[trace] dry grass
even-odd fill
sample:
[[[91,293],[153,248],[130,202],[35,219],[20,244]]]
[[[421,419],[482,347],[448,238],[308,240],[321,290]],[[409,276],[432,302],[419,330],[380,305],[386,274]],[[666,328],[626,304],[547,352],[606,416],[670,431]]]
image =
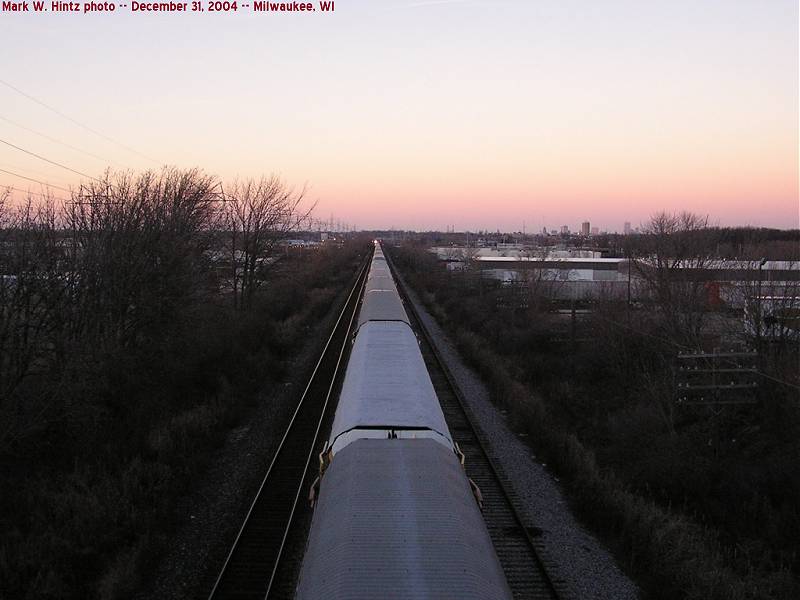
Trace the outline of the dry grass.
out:
[[[428,256],[400,249],[394,258],[438,322],[451,334],[463,356],[489,386],[494,403],[508,410],[517,428],[526,431],[537,451],[560,476],[581,518],[605,539],[650,597],[667,600],[677,598],[727,600],[800,598],[800,586],[790,567],[791,552],[779,554],[754,538],[760,534],[752,522],[738,521],[749,529],[746,534],[731,529],[746,510],[763,525],[763,535],[792,544],[790,534],[773,529],[781,522],[788,532],[797,528],[798,510],[791,502],[776,510],[757,483],[768,468],[774,481],[791,482],[792,467],[773,457],[770,467],[743,467],[732,456],[724,466],[707,455],[704,445],[709,437],[697,426],[675,434],[663,405],[653,400],[658,389],[625,402],[617,386],[603,385],[602,374],[608,371],[608,347],[599,346],[582,352],[571,366],[557,348],[548,348],[546,320],[529,316],[512,325],[509,316],[497,317],[491,292],[476,292],[468,282],[459,282],[459,275],[444,276]],[[649,351],[655,360],[639,362],[637,370],[658,369],[657,349],[643,339],[643,349],[628,350],[633,357]],[[721,523],[702,511],[729,509],[741,512]],[[708,487],[712,475],[735,491],[723,496],[719,487]],[[703,504],[689,493],[705,494]],[[791,498],[792,490],[787,488],[783,497]],[[793,426],[791,419],[781,425]]]

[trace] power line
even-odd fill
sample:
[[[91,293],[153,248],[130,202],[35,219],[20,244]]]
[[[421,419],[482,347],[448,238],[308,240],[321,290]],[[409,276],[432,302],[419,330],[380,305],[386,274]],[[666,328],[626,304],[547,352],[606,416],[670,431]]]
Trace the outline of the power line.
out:
[[[9,190],[15,191],[26,194],[31,194],[39,196],[46,198],[50,198],[67,202],[67,200],[61,197],[56,196],[52,196],[48,194],[33,192],[29,190],[25,190],[11,186],[7,187],[4,188]]]
[[[79,175],[93,180],[99,183],[103,183],[99,180],[89,175],[71,168],[67,166],[20,147],[0,138],[0,143],[3,143],[11,147],[49,163],[72,172]]]
[[[4,161],[0,162],[0,167],[12,170],[16,172],[20,172],[29,176],[39,177],[51,182],[54,177],[60,180],[58,184],[69,185],[69,181],[65,181],[68,176],[55,175],[55,177],[52,172],[47,172],[44,170],[32,169],[28,167],[23,167],[18,164],[12,164]]]
[[[4,85],[23,96],[45,108],[76,125],[90,132],[99,137],[120,147],[149,161],[158,164],[162,164],[157,160],[152,158],[134,149],[111,138],[63,113],[57,109],[30,95],[20,89],[5,81],[0,80],[0,84]]]
[[[50,136],[27,127],[8,118],[0,115],[0,119],[24,130],[39,136],[50,141],[61,145],[74,151],[78,152],[106,163],[112,162],[116,164],[121,164],[116,161],[105,158]]]
[[[64,191],[68,193],[72,193],[72,191],[68,189],[58,186],[44,182],[39,180],[24,176],[17,173],[0,168],[0,172],[1,172],[23,179],[48,187]]]

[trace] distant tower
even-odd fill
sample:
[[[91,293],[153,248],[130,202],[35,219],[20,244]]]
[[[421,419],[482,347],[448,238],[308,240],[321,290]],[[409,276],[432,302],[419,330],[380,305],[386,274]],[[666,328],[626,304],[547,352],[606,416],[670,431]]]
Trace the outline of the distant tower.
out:
[[[626,235],[630,235],[631,233],[631,223],[629,222],[624,222],[624,234]]]
[[[567,225],[563,225],[561,228],[561,234],[566,235],[567,235],[570,233],[569,226]]]
[[[590,221],[586,221],[582,223],[581,228],[581,234],[584,236],[588,236],[590,233]]]

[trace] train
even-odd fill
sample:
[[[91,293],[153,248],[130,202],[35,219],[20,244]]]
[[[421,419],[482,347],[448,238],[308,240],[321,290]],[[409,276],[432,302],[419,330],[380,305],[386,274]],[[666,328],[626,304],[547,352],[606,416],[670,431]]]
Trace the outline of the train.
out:
[[[380,243],[376,241],[355,329],[355,335],[329,437],[320,455],[320,474],[310,494],[314,512],[295,593],[296,600],[451,599],[509,600],[513,598],[481,513],[479,491],[463,471],[464,457],[451,435],[410,322]]]

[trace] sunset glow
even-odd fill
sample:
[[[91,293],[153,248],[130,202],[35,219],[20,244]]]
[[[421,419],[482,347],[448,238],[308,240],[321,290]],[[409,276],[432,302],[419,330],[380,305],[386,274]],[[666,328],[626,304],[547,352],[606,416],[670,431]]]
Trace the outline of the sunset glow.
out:
[[[334,14],[130,15],[4,14],[2,79],[96,131],[141,153],[137,155],[82,128],[0,84],[0,138],[93,176],[106,168],[154,168],[163,163],[200,167],[225,179],[276,172],[298,188],[307,183],[319,214],[362,228],[538,230],[589,221],[603,229],[621,231],[624,220],[638,224],[655,211],[688,209],[708,215],[715,224],[798,227],[798,5],[795,0],[747,1],[579,1],[437,2],[339,0]],[[0,168],[64,187],[77,184],[81,177],[5,146],[0,149]],[[0,172],[0,184],[41,192],[37,185]],[[33,134],[21,125],[105,159],[101,160]]]

